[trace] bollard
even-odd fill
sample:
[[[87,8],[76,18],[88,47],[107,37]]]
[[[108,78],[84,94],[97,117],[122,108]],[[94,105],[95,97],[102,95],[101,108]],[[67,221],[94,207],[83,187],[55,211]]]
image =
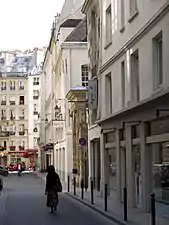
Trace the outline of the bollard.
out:
[[[70,176],[68,174],[68,181],[67,185],[69,185],[67,187],[69,193],[70,190]]]
[[[74,185],[74,195],[76,195],[76,177],[74,175],[73,179]]]
[[[94,202],[94,183],[95,182],[91,181],[91,203],[93,206]]]
[[[108,190],[107,185],[108,184],[105,184],[105,188],[104,199],[104,204],[105,202],[104,206],[105,204],[104,210],[107,211],[107,204],[108,192],[107,188]]]
[[[124,209],[124,221],[127,221],[127,188],[124,188],[123,191],[123,195]]]
[[[155,202],[155,195],[153,192],[151,195],[151,225],[156,225],[156,215]]]
[[[82,178],[81,183],[81,199],[84,199],[84,180]]]

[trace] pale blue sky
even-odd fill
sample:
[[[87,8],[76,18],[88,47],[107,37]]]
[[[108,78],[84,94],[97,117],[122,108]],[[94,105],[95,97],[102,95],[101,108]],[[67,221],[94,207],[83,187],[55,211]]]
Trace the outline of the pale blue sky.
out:
[[[29,49],[27,48],[40,47],[46,45],[48,45],[52,24],[54,17],[58,12],[60,13],[62,7],[65,0],[1,0],[0,24],[0,50]]]

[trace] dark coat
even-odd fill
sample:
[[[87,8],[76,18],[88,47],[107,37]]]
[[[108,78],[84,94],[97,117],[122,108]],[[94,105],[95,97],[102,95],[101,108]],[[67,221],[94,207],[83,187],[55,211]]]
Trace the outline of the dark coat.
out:
[[[45,192],[47,192],[56,186],[56,184],[61,184],[59,176],[57,173],[55,173],[51,175],[48,174],[46,177],[46,187]]]

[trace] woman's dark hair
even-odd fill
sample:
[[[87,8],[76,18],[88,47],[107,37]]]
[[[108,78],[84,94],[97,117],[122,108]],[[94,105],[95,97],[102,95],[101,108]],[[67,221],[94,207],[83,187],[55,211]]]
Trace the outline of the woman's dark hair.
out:
[[[48,174],[55,174],[55,167],[52,165],[50,165],[47,170]]]

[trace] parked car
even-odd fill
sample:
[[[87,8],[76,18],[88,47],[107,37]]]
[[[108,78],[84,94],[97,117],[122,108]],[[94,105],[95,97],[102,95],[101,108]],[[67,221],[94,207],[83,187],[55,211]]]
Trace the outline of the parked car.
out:
[[[17,171],[18,167],[18,165],[16,163],[15,165],[11,164],[9,165],[7,165],[6,168],[8,171]]]
[[[2,191],[3,187],[3,179],[1,175],[0,177],[0,191]]]
[[[0,175],[7,176],[8,176],[9,172],[7,169],[2,166],[0,166]]]

